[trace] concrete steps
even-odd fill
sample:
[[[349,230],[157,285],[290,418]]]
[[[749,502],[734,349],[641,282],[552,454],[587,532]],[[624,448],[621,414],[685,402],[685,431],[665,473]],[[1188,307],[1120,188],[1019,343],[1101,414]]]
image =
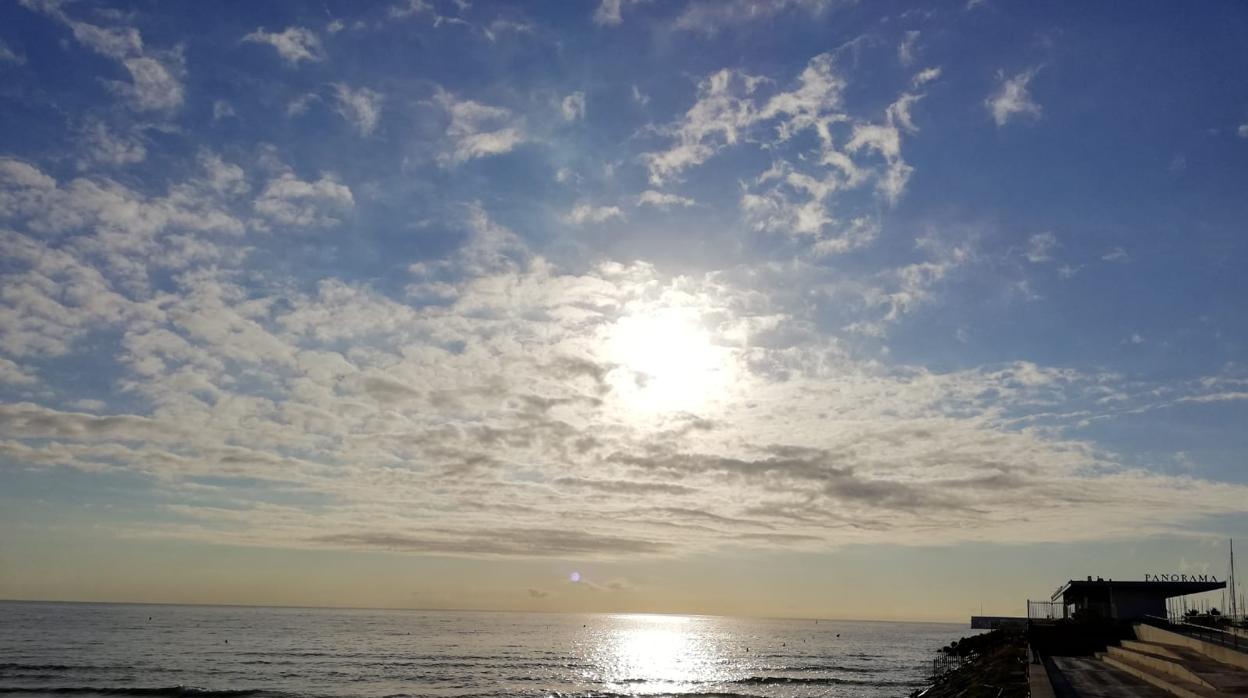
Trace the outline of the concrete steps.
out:
[[[1126,640],[1096,655],[1104,663],[1120,671],[1127,673],[1172,695],[1184,698],[1231,698],[1248,696],[1248,670],[1237,662],[1233,664],[1218,660],[1225,658],[1225,652],[1205,652],[1207,643],[1193,642],[1183,636],[1150,628],[1144,632],[1137,626],[1137,640]],[[1172,637],[1182,639],[1181,643],[1161,642],[1162,638],[1168,640]],[[1215,653],[1217,660],[1209,655]]]

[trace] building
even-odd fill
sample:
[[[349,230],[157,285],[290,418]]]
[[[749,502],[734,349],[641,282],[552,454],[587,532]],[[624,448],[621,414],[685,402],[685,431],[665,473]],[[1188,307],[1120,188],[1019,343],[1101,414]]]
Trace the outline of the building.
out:
[[[1084,618],[1101,618],[1125,620],[1142,619],[1148,617],[1167,618],[1167,601],[1172,598],[1198,593],[1226,589],[1226,583],[1205,575],[1146,575],[1146,581],[1119,581],[1088,578],[1084,580],[1071,580],[1058,589],[1051,597],[1052,617],[1073,619]]]

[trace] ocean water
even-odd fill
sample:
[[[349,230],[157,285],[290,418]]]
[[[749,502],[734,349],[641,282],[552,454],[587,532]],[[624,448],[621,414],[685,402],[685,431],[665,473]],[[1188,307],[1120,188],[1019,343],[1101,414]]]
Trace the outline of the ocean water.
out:
[[[758,619],[694,616],[602,614],[556,614],[2,602],[0,606],[0,695],[121,695],[283,698],[327,696],[370,698],[409,696],[634,696],[707,695],[778,697],[829,696],[905,696],[924,683],[935,649],[969,633],[965,625]]]

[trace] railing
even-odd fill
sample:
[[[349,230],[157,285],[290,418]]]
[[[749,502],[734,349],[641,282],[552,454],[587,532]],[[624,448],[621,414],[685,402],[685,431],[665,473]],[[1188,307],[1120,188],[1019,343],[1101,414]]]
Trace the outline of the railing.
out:
[[[932,678],[934,679],[959,668],[969,661],[972,658],[953,655],[942,654],[932,660]]]
[[[1066,605],[1062,602],[1044,601],[1037,601],[1027,600],[1027,617],[1031,620],[1059,620],[1068,618]]]
[[[1233,629],[1226,629],[1193,623],[1189,619],[1169,618],[1153,616],[1146,616],[1145,622],[1165,630],[1168,630],[1214,644],[1242,651],[1248,651],[1248,638],[1243,637]]]

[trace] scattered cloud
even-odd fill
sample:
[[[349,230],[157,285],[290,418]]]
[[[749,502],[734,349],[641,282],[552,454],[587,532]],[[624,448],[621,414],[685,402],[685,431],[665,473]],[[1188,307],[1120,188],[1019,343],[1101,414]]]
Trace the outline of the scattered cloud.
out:
[[[334,176],[325,174],[315,181],[302,181],[289,171],[269,181],[254,203],[255,212],[272,222],[287,226],[329,226],[341,222],[336,216],[339,212],[353,208],[355,202],[350,188],[338,181]]]
[[[1248,138],[1248,123],[1244,123],[1239,126],[1237,130],[1237,133],[1240,138]]]
[[[1104,253],[1101,258],[1103,261],[1112,262],[1126,262],[1130,260],[1130,256],[1124,248],[1120,247],[1113,247]]]
[[[564,120],[570,122],[579,120],[585,118],[586,108],[586,101],[584,93],[578,91],[570,94],[563,98],[561,105],[561,112]]]
[[[438,157],[443,165],[456,165],[473,159],[503,154],[508,152],[527,140],[522,121],[508,109],[481,104],[475,101],[458,99],[449,92],[439,91],[435,97],[436,102],[445,109],[450,118],[446,131],[449,148]]]
[[[25,64],[26,60],[24,56],[14,51],[4,42],[0,40],[0,63],[8,63],[19,66]]]
[[[898,60],[904,66],[909,66],[914,63],[916,58],[915,53],[917,46],[917,42],[921,32],[917,30],[910,30],[905,33],[903,38],[898,47]]]
[[[597,207],[584,203],[576,205],[573,209],[563,216],[564,221],[578,226],[587,223],[602,223],[615,218],[623,218],[623,213],[618,206],[605,206]]]
[[[765,21],[792,9],[798,9],[818,17],[829,8],[843,3],[836,0],[772,0],[768,3],[755,0],[696,0],[689,4],[674,22],[674,28],[712,36],[723,29]]]
[[[220,121],[227,118],[236,118],[237,114],[230,102],[222,99],[218,99],[213,101],[213,110],[212,112],[214,121]]]
[[[133,134],[124,135],[115,133],[101,121],[90,121],[84,129],[84,143],[88,161],[111,165],[125,165],[141,162],[147,157],[147,151],[143,142]]]
[[[1058,245],[1057,239],[1053,233],[1047,231],[1031,235],[1028,239],[1024,255],[1029,262],[1036,264],[1052,261],[1054,251]]]
[[[679,195],[651,190],[647,190],[638,196],[637,203],[638,206],[649,206],[662,209],[666,209],[676,206],[687,207],[695,205],[696,202],[691,198],[685,197]]]
[[[941,68],[937,67],[930,67],[919,71],[912,79],[912,86],[916,87],[920,87],[939,78],[942,72]]]
[[[337,105],[335,110],[354,127],[362,135],[367,136],[372,134],[376,127],[380,118],[383,96],[377,92],[365,87],[354,89],[343,83],[333,83]]]
[[[615,26],[621,24],[623,20],[622,15],[622,6],[625,0],[600,0],[600,3],[594,13],[593,18],[594,23],[601,26]]]
[[[287,116],[296,116],[301,115],[307,112],[313,103],[320,102],[322,98],[318,94],[311,92],[301,95],[291,100],[286,107],[286,112]]]
[[[286,63],[295,66],[302,62],[317,62],[325,60],[325,54],[319,37],[310,29],[292,26],[280,32],[267,32],[261,27],[243,37],[242,42],[267,44],[272,46]]]
[[[643,93],[637,85],[631,85],[631,95],[634,102],[644,107],[649,104],[650,100],[649,96]]]
[[[100,26],[77,20],[68,15],[57,2],[40,2],[36,0],[21,0],[25,6],[44,13],[68,26],[77,42],[121,64],[130,75],[130,83],[116,82],[109,83],[113,90],[128,99],[134,108],[140,110],[169,111],[180,107],[184,100],[184,87],[181,80],[185,72],[184,61],[180,47],[170,51],[151,51],[146,49],[140,33],[136,28],[124,26],[112,27]]]
[[[1001,87],[985,101],[985,105],[992,115],[997,126],[1003,126],[1019,115],[1038,119],[1041,114],[1041,107],[1033,101],[1027,87],[1039,69],[1033,68],[1006,79],[1002,73],[998,76],[1001,81]]]

